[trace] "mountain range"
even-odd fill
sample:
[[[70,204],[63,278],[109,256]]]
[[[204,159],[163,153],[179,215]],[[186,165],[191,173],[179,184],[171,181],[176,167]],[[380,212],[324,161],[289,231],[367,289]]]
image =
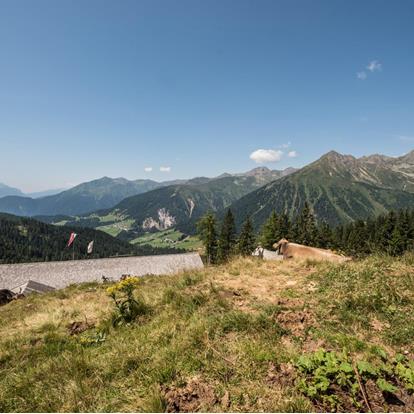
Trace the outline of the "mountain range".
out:
[[[0,198],[8,196],[17,196],[35,198],[39,198],[47,196],[56,194],[61,192],[65,190],[63,189],[52,189],[43,191],[28,193],[23,193],[20,189],[12,187],[9,186],[2,183],[0,183]]]
[[[186,180],[177,180],[160,182],[142,179],[132,181],[124,178],[114,178],[105,177],[84,183],[57,194],[39,198],[29,197],[17,189],[0,184],[0,212],[23,216],[80,215],[98,210],[111,208],[124,199],[156,189],[176,185],[201,185],[215,180],[215,178],[199,177]],[[257,183],[256,187],[271,181],[290,172],[292,169],[282,171],[272,170],[265,168],[258,168],[243,174],[234,175],[240,177],[246,176],[255,177],[252,181]],[[225,173],[226,177],[231,175]]]
[[[55,217],[41,217],[46,222],[97,228],[129,241],[147,232],[154,232],[175,228],[185,234],[193,234],[199,218],[208,211],[216,212],[219,216],[229,207],[233,210],[238,227],[250,215],[256,230],[261,226],[273,210],[285,213],[292,217],[298,214],[306,202],[310,205],[318,221],[335,225],[374,216],[392,210],[414,206],[414,151],[397,158],[376,154],[359,158],[331,151],[312,163],[298,170],[291,168],[281,171],[260,167],[242,174],[224,174],[215,178],[199,177],[188,180],[179,180],[160,183],[149,180],[129,181],[125,179],[104,178],[80,185],[56,195],[35,200],[16,196],[0,198],[0,210],[22,215],[59,215]]]
[[[290,175],[268,184],[250,193],[236,201],[231,205],[239,224],[249,215],[256,228],[260,227],[273,210],[286,213],[292,218],[300,211],[306,202],[311,206],[316,218],[319,222],[324,221],[332,225],[375,216],[388,211],[409,207],[414,207],[414,151],[399,158],[394,158],[377,155],[359,158],[331,151],[316,161]]]
[[[186,234],[194,234],[197,220],[209,210],[216,212],[219,216],[229,207],[234,211],[238,227],[250,215],[256,230],[261,226],[273,210],[286,213],[292,218],[301,210],[306,202],[310,205],[318,221],[335,225],[374,216],[392,210],[414,206],[414,151],[400,158],[394,158],[377,155],[359,158],[331,151],[316,161],[299,170],[271,171],[265,168],[259,168],[241,175],[224,174],[217,178],[192,182],[155,189],[123,200],[113,208],[78,217],[74,219],[66,218],[65,223],[100,228],[126,240],[132,240],[147,232],[161,231],[173,227]],[[62,218],[56,221],[62,222]]]

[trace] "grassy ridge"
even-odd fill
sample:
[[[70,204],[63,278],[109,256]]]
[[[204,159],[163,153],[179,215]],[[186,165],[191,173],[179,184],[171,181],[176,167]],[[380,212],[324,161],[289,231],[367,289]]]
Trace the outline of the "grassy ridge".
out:
[[[0,378],[0,411],[240,411],[305,411],[331,409],[301,391],[293,374],[300,375],[296,365],[302,355],[312,355],[318,348],[347,353],[354,361],[363,360],[375,364],[379,354],[394,358],[399,352],[413,360],[414,346],[414,256],[407,255],[402,258],[374,257],[362,261],[340,265],[286,262],[264,262],[251,259],[236,259],[227,265],[163,278],[143,278],[138,291],[139,296],[148,306],[148,312],[132,325],[114,328],[110,325],[112,305],[103,285],[92,284],[72,287],[42,296],[32,296],[0,308],[0,366],[3,374]],[[87,330],[73,336],[68,326],[74,322],[83,323]],[[399,397],[408,405],[405,390]]]

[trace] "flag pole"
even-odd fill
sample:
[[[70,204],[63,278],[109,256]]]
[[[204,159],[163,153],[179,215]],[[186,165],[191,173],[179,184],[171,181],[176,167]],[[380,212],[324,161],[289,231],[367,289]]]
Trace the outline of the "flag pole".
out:
[[[73,241],[72,246],[72,260],[74,260],[74,246],[76,237]]]

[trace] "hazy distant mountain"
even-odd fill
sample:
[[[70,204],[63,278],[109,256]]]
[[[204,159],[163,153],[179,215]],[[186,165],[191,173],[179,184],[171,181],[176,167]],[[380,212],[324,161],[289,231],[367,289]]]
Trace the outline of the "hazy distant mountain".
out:
[[[53,195],[58,194],[62,192],[68,190],[64,188],[59,188],[61,189],[52,189],[43,191],[27,193],[24,195],[31,198],[39,198]]]
[[[313,163],[292,174],[264,186],[250,193],[236,201],[231,206],[240,224],[247,216],[251,216],[256,227],[261,226],[273,210],[284,212],[293,217],[300,211],[306,200],[311,206],[317,219],[332,224],[337,224],[358,219],[362,219],[382,213],[388,210],[414,206],[414,152],[398,158],[393,158],[376,155],[358,159],[349,155],[342,155],[336,152],[332,151]]]
[[[84,183],[64,191],[47,195],[43,193],[25,194],[16,189],[10,189],[5,193],[6,197],[0,198],[0,212],[24,216],[83,215],[94,211],[113,207],[123,199],[159,188],[175,185],[199,186],[215,180],[217,178],[199,177],[187,179],[158,182],[151,180],[137,180],[131,181],[124,178],[114,178],[103,177],[103,178]],[[266,168],[259,168],[237,176],[251,176],[256,178],[252,181],[257,187],[282,176],[288,171],[272,171]]]
[[[16,196],[22,196],[24,195],[20,190],[16,188],[10,187],[2,183],[0,183],[0,197],[3,197],[11,195]]]
[[[57,194],[62,192],[66,190],[62,188],[60,189],[54,189],[37,192],[28,193],[24,193],[19,189],[8,186],[2,183],[0,183],[0,198],[7,196],[17,196],[35,198],[39,198],[56,194]]]
[[[151,190],[160,186],[162,184],[149,180],[142,180],[130,181],[123,178],[112,179],[104,176],[103,178],[89,182],[81,184],[70,189],[54,195],[35,199],[27,197],[8,196],[0,199],[0,211],[7,213],[24,216],[47,215],[75,215],[82,214],[96,210],[112,207],[124,198]]]

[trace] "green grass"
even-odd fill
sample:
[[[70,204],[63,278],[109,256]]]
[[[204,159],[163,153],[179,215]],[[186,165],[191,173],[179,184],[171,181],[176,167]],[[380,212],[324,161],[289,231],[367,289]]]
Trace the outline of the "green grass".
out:
[[[96,227],[97,230],[101,230],[114,237],[118,236],[121,232],[125,230],[127,231],[132,228],[132,227],[135,222],[133,219],[123,219],[125,220],[115,222],[107,225],[104,225]]]
[[[172,247],[179,248],[187,250],[196,250],[202,246],[201,242],[197,237],[193,236],[187,236],[182,240],[183,234],[177,230],[173,229],[168,229],[168,230],[152,233],[149,232],[131,241],[132,244],[143,245],[150,245],[153,247]]]
[[[165,411],[169,406],[168,390],[177,389],[198,405],[191,407],[199,411],[280,411],[287,412],[321,410],[321,406],[315,406],[308,388],[304,391],[286,375],[277,376],[284,364],[295,364],[303,354],[313,356],[312,342],[322,341],[321,346],[337,353],[347,352],[350,358],[371,361],[384,357],[383,350],[392,358],[404,351],[411,357],[414,350],[412,332],[414,308],[414,258],[408,256],[398,259],[376,257],[344,265],[298,264],[287,262],[261,262],[251,259],[237,259],[229,264],[174,276],[142,278],[137,293],[151,311],[131,325],[112,327],[113,306],[104,285],[90,284],[71,287],[44,295],[33,295],[0,308],[0,371],[0,410],[26,412],[93,411]],[[274,296],[258,295],[257,287],[271,278],[277,283],[284,277],[298,282],[280,289],[278,299]],[[67,326],[74,321],[87,321],[94,326],[79,335],[70,335]],[[215,399],[201,398],[197,390],[185,391],[189,384],[199,384],[211,391]],[[316,364],[308,374],[308,387],[318,380]],[[399,371],[408,378],[411,374],[406,363]],[[313,318],[293,317],[297,312],[307,312]],[[237,281],[243,288],[236,296],[234,292]],[[380,330],[371,329],[373,321],[380,322]],[[298,278],[300,272],[306,272],[307,276]],[[311,281],[316,287],[309,291]],[[232,275],[237,267],[238,275]]]
[[[387,256],[369,258],[363,261],[335,267],[325,268],[315,275],[314,279],[318,286],[318,290],[315,295],[318,300],[318,315],[324,323],[324,328],[330,332],[334,333],[345,329],[350,333],[357,335],[365,331],[367,339],[373,330],[380,335],[383,341],[388,345],[402,346],[414,343],[414,315],[413,311],[414,295],[414,273],[411,264],[412,256],[408,254],[405,258],[397,260]]]

